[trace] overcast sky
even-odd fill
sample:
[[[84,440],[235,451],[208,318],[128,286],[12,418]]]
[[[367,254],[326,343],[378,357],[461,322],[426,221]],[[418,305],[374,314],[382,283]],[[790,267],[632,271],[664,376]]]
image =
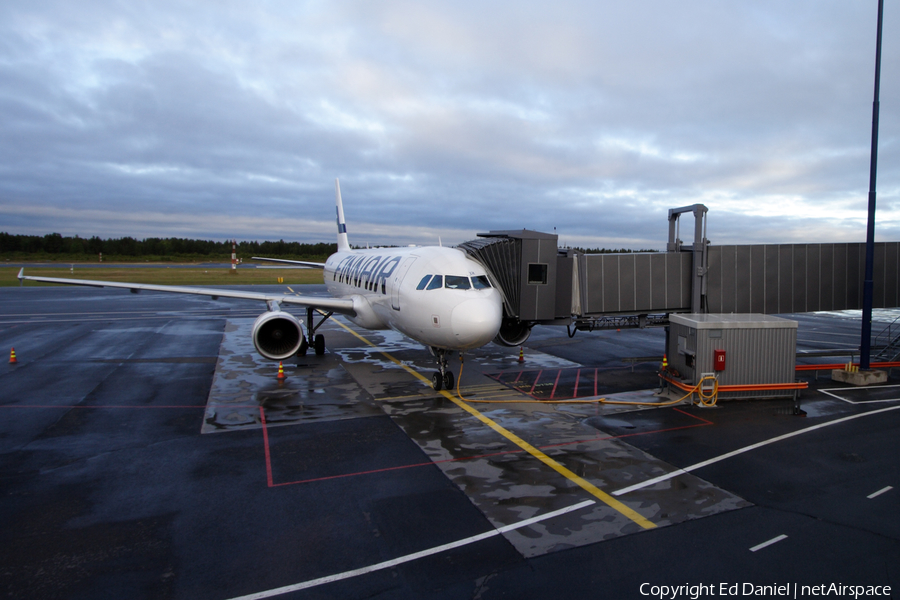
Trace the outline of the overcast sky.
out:
[[[263,239],[334,241],[334,178],[340,177],[351,243],[458,243],[490,229],[556,229],[565,245],[663,249],[667,239],[667,209],[703,202],[709,209],[709,237],[714,244],[865,241],[875,59],[877,0],[757,0],[526,2],[445,1],[134,2],[10,0],[0,3],[0,232],[30,234]],[[881,91],[877,240],[900,240],[900,4],[888,1],[885,11]],[[691,242],[693,219],[684,218],[681,238]]]

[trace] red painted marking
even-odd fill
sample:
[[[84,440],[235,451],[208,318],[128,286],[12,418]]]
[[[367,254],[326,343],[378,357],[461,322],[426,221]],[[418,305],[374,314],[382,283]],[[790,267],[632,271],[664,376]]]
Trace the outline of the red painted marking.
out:
[[[598,368],[594,368],[594,396],[598,396]]]
[[[573,398],[577,398],[578,396],[578,388],[580,377],[580,373],[581,369],[579,368],[576,373],[576,379],[573,392]]]
[[[544,370],[540,370],[534,381],[530,390],[529,393],[530,396],[534,397],[534,390],[540,377]]]
[[[561,376],[562,370],[561,368],[558,372],[557,376],[553,385],[550,398],[552,399],[555,397],[555,393],[557,388],[558,382]]]
[[[265,421],[262,406],[260,411],[263,422],[264,439],[266,452],[267,475],[269,482],[269,487],[278,487],[310,483],[343,478],[435,465],[443,463],[458,462],[511,454],[523,453],[525,451],[518,448],[499,452],[411,464],[321,477],[281,483],[272,483],[271,462]],[[593,442],[675,431],[692,428],[714,425],[715,423],[683,411],[677,408],[673,409],[703,422],[696,424],[642,432],[591,438],[569,442],[540,446],[541,450]]]
[[[270,450],[266,421],[263,406],[259,406],[260,415],[264,441],[265,459],[266,464],[267,482],[269,488],[274,487],[272,469]]]
[[[673,407],[673,410],[701,421],[706,424],[713,425],[714,423],[696,415],[683,411],[676,407]]]
[[[525,371],[519,371],[517,376],[513,383],[514,384],[518,382],[524,372]]]

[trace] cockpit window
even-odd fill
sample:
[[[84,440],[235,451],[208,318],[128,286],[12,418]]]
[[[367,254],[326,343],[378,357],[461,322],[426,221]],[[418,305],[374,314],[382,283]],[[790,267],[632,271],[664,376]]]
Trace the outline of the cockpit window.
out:
[[[476,289],[486,289],[492,287],[487,277],[483,275],[479,276],[476,276],[472,278],[473,287]]]
[[[462,276],[451,276],[447,275],[445,279],[445,287],[449,289],[459,289],[461,290],[470,289],[471,285],[468,277]]]
[[[432,277],[432,276],[433,275],[429,274],[425,276],[424,276],[415,289],[419,290],[423,290],[425,289],[428,282]]]
[[[427,286],[426,290],[440,289],[443,285],[443,277],[440,275],[435,275],[431,282]]]

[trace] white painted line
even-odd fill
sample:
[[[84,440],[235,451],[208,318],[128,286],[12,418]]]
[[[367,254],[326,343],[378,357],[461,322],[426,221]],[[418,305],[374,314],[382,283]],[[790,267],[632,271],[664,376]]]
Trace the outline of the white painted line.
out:
[[[654,485],[661,482],[741,454],[767,445],[806,433],[859,418],[900,409],[899,405],[856,414],[819,424],[810,427],[762,441],[695,464],[643,482],[612,492],[612,496],[618,496]]]
[[[425,557],[487,539],[509,531],[524,527],[596,504],[595,500],[586,500],[578,504],[496,529],[474,536],[439,546],[366,567],[279,588],[234,598],[230,600],[258,600],[318,586],[325,584],[350,578],[388,568]]]
[[[856,405],[867,404],[893,402],[900,401],[900,398],[878,400],[860,401],[853,401],[833,392],[841,392],[872,389],[898,388],[900,385],[890,385],[888,386],[866,386],[855,388],[840,388],[820,389],[819,391],[825,394],[847,403]]]
[[[872,499],[893,489],[893,487],[891,486],[886,486],[886,487],[871,494],[867,496],[868,499]]]
[[[776,543],[781,541],[789,537],[783,534],[770,540],[753,547],[749,549],[751,552],[755,552]]]

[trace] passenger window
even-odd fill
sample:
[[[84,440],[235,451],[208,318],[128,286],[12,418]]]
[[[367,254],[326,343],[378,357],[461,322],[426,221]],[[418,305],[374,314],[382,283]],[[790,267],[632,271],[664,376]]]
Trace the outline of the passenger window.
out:
[[[470,289],[470,283],[468,277],[458,276],[446,276],[445,287],[451,289]]]
[[[481,276],[476,276],[472,278],[473,287],[476,289],[486,289],[492,287],[487,277],[483,275]]]
[[[429,290],[440,289],[443,285],[443,277],[440,275],[435,275],[434,277],[428,285],[426,289]]]
[[[433,275],[429,274],[425,276],[424,276],[422,280],[419,283],[416,288],[418,290],[424,290],[429,280],[430,280],[432,276]]]

